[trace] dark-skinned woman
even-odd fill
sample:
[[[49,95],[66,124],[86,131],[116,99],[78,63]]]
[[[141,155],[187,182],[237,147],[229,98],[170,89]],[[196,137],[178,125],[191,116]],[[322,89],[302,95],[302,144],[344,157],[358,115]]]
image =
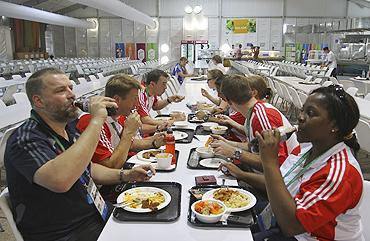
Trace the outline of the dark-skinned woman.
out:
[[[355,100],[338,85],[333,85],[328,87],[323,87],[316,90],[308,97],[299,116],[299,125],[297,136],[299,143],[310,142],[311,146],[302,149],[301,153],[297,156],[290,155],[279,169],[277,158],[279,138],[279,133],[275,130],[268,130],[256,135],[259,140],[260,153],[264,172],[266,188],[272,211],[282,232],[289,237],[294,237],[298,240],[347,240],[356,241],[364,240],[359,209],[363,188],[363,177],[358,163],[352,152],[356,153],[360,148],[353,131],[359,120],[359,110]]]

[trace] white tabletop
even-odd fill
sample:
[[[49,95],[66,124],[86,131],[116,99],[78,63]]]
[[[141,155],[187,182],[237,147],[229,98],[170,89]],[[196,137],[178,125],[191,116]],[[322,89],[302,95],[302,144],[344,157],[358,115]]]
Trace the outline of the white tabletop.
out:
[[[369,93],[370,93],[370,80],[363,79],[351,78],[351,79],[354,83],[354,84],[359,90],[358,92],[363,94],[365,95]]]
[[[195,176],[204,175],[215,175],[220,185],[221,178],[221,173],[214,170],[192,170],[187,168],[187,161],[189,154],[191,148],[204,144],[193,138],[192,143],[186,144],[176,144],[176,149],[180,151],[179,155],[177,168],[174,172],[166,173],[159,173],[151,180],[156,181],[173,181],[182,184],[181,209],[181,214],[178,220],[168,223],[140,222],[122,222],[118,221],[111,216],[103,230],[98,240],[103,241],[125,240],[136,241],[148,240],[155,241],[216,241],[254,240],[249,229],[206,228],[194,227],[187,222],[187,215],[189,204],[189,198],[188,189],[195,185]],[[191,81],[187,77],[185,83],[180,89],[179,94],[186,96],[186,99],[180,103],[172,104],[169,109],[170,111],[175,110],[183,111],[189,114],[190,110],[186,107],[186,103],[204,99],[200,92],[200,88],[206,86],[206,81]],[[237,185],[236,180],[227,180],[227,185]]]
[[[13,85],[22,85],[26,83],[26,79],[19,79],[15,80],[10,80],[0,81],[0,89],[2,88],[6,88]]]

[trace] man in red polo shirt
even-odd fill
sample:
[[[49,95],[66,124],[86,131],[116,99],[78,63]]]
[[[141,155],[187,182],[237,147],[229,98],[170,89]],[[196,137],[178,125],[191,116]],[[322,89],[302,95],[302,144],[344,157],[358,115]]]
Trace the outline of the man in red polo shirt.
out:
[[[144,132],[147,133],[152,133],[156,131],[159,131],[167,127],[172,125],[176,118],[169,121],[157,120],[153,119],[150,115],[150,110],[156,111],[165,108],[169,104],[173,102],[177,103],[182,101],[185,97],[184,96],[174,95],[169,97],[165,99],[159,100],[157,96],[161,96],[165,92],[167,88],[168,74],[162,70],[156,69],[148,73],[145,83],[145,89],[139,90],[139,99],[137,107],[138,114],[140,115],[142,124],[146,124]]]
[[[92,161],[111,168],[122,168],[128,156],[130,151],[136,151],[153,148],[158,148],[165,144],[164,139],[164,134],[159,134],[143,139],[137,137],[138,129],[141,128],[141,123],[139,114],[136,112],[131,113],[137,103],[138,97],[138,93],[141,88],[140,82],[124,74],[112,76],[108,81],[105,88],[105,95],[114,99],[118,105],[117,114],[114,116],[108,116],[102,128],[98,145],[92,159]],[[86,113],[80,117],[77,127],[80,131],[84,131],[90,122],[91,115]]]

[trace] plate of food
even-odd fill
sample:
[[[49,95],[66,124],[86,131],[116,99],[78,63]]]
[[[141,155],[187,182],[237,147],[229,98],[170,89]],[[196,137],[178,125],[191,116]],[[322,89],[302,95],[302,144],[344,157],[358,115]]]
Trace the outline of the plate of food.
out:
[[[204,167],[211,168],[217,168],[219,167],[221,163],[226,162],[226,161],[220,158],[206,158],[201,160],[200,160],[199,164]]]
[[[251,193],[243,189],[235,188],[229,188],[225,187],[227,188],[221,188],[213,189],[205,193],[202,198],[204,200],[209,199],[213,199],[218,200],[224,203],[229,211],[232,212],[238,212],[247,210],[251,208],[255,205],[257,201],[255,196]]]
[[[164,152],[164,150],[160,149],[149,149],[147,150],[143,150],[137,153],[137,158],[142,161],[152,162],[156,161],[156,160],[155,156],[160,153]]]
[[[124,207],[123,209],[130,212],[141,213],[146,213],[154,211],[160,210],[168,206],[171,201],[171,195],[166,191],[162,189],[154,187],[137,187],[135,188],[129,189],[120,194],[117,199],[117,203],[121,203],[123,202],[127,204],[132,203],[129,205]]]
[[[186,132],[178,131],[173,131],[173,134],[175,138],[175,140],[180,140],[185,139],[189,136],[188,135]]]

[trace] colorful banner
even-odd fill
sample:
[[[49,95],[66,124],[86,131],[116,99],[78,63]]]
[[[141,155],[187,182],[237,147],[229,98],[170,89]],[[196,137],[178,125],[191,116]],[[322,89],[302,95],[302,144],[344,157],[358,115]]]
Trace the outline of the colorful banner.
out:
[[[126,43],[125,46],[125,56],[129,58],[131,60],[136,60],[136,55],[135,44],[133,43]]]
[[[124,43],[116,43],[115,46],[115,57],[117,58],[121,58],[125,57],[125,54],[124,49],[125,51]]]
[[[146,44],[144,43],[136,43],[136,49],[137,59],[141,60],[142,62],[146,62]]]
[[[226,20],[226,29],[231,32],[235,34],[256,33],[256,19],[254,18],[250,19],[232,19]]]
[[[158,60],[158,44],[156,43],[147,43],[146,48],[147,52],[146,53],[146,57],[147,61],[154,60]]]

